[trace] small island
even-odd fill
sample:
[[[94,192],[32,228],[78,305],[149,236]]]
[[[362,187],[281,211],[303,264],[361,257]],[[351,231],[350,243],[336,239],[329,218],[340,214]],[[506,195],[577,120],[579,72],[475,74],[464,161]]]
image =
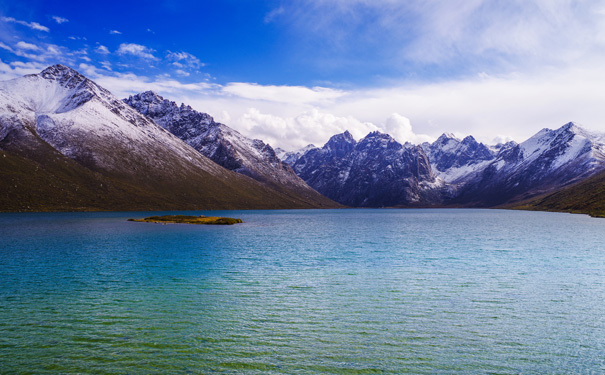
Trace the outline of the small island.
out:
[[[128,219],[128,221],[157,223],[168,224],[190,224],[213,225],[231,225],[244,222],[240,219],[231,218],[225,217],[210,217],[202,215],[198,216],[176,215],[165,215],[163,216],[153,216],[140,219]]]

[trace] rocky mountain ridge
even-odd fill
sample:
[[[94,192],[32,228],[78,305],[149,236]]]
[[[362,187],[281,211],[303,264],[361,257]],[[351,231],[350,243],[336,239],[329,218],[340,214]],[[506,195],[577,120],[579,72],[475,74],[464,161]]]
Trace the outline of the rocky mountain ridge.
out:
[[[512,142],[490,147],[478,142],[470,135],[461,140],[450,134],[444,134],[432,143],[424,143],[418,147],[408,143],[402,145],[391,139],[386,142],[397,146],[386,147],[381,143],[365,148],[362,159],[379,159],[390,169],[366,169],[357,153],[351,151],[357,147],[357,143],[348,132],[333,137],[321,148],[309,149],[291,163],[294,171],[317,190],[344,204],[367,206],[379,206],[385,203],[369,196],[378,193],[388,197],[384,186],[389,186],[390,196],[399,186],[414,190],[415,194],[387,200],[392,206],[453,206],[492,207],[523,200],[558,189],[586,178],[605,169],[605,134],[592,133],[573,123],[569,123],[556,130],[544,129],[526,141],[519,144]],[[365,180],[366,190],[348,185],[345,190],[340,187],[352,175],[376,176]],[[392,148],[412,150],[417,148],[423,151],[409,152],[405,155],[384,152]],[[419,170],[417,174],[411,176],[408,170]],[[372,133],[363,139],[376,137]],[[386,176],[391,176],[389,181],[385,181]],[[409,166],[402,169],[402,163]]]
[[[184,104],[178,105],[174,102],[166,99],[151,91],[127,97],[124,102],[182,140],[208,158],[225,168],[250,177],[283,193],[303,197],[308,200],[316,200],[329,206],[330,202],[307,185],[301,178],[297,176],[288,164],[280,160],[271,146],[260,140],[247,138],[235,130],[223,124],[215,122],[211,115],[193,110],[190,106]]]

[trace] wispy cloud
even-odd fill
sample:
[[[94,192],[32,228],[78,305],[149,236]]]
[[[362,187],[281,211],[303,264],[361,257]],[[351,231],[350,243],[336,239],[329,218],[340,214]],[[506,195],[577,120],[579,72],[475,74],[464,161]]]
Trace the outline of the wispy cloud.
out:
[[[48,32],[51,30],[47,27],[42,25],[36,22],[28,22],[20,20],[18,20],[12,17],[0,17],[0,21],[1,20],[8,23],[13,23],[21,25],[28,27],[33,30]]]
[[[279,7],[274,9],[267,13],[264,19],[264,21],[265,23],[269,23],[281,15],[285,12],[285,8],[282,6]]]
[[[153,54],[154,50],[142,45],[131,43],[121,43],[117,51],[117,54],[122,55],[129,55],[136,56],[141,58],[153,60],[158,60]]]
[[[117,30],[111,30],[110,29],[109,34],[114,35],[119,35],[123,33]]]
[[[29,43],[22,41],[21,41],[16,44],[16,47],[24,50],[39,51],[41,50],[41,48],[34,44]]]
[[[95,50],[96,53],[107,55],[105,54],[110,54],[110,53],[109,49],[105,46],[103,45],[99,45]]]
[[[58,24],[62,24],[68,22],[69,22],[69,20],[65,18],[57,16],[52,16],[52,19]]]
[[[462,75],[488,69],[493,73],[532,68],[541,64],[567,64],[597,56],[605,56],[605,2],[601,0],[590,1],[568,0],[525,0],[497,1],[489,0],[443,1],[409,0],[405,1],[385,0],[302,0],[284,4],[285,10],[280,16],[285,20],[279,24],[295,33],[300,42],[301,56],[308,54],[304,49],[313,49],[314,63],[335,70],[341,69],[347,64],[362,64],[373,57],[389,69],[405,74],[426,75],[427,71],[443,76]]]
[[[173,61],[175,66],[180,67],[187,67],[196,69],[205,66],[198,58],[191,54],[187,52],[174,52],[168,51],[166,57],[169,61]]]

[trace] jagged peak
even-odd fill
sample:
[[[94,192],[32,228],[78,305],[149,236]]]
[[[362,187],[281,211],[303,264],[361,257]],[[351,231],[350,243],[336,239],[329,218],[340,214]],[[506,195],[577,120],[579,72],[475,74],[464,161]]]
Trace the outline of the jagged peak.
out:
[[[454,140],[458,142],[460,142],[460,141],[453,133],[445,132],[440,136],[439,136],[437,140],[433,143],[436,144],[441,144],[446,143],[450,140]]]
[[[338,142],[355,143],[356,143],[356,141],[348,130],[344,132],[339,134],[334,135],[330,138],[326,144],[326,145]]]
[[[386,139],[395,141],[395,140],[392,136],[387,133],[384,133],[377,130],[378,131],[373,131],[369,133],[364,138],[363,140],[378,138],[382,139]]]
[[[469,145],[474,144],[478,144],[478,143],[475,138],[471,135],[467,135],[461,142],[462,144]]]
[[[73,78],[75,77],[82,80],[88,79],[87,78],[74,69],[62,64],[57,64],[48,67],[39,73],[40,76],[46,79],[59,80],[65,78]]]
[[[153,91],[150,90],[143,92],[130,97],[133,97],[137,99],[137,100],[141,100],[150,103],[155,102],[160,103],[164,101],[165,99],[160,95]]]

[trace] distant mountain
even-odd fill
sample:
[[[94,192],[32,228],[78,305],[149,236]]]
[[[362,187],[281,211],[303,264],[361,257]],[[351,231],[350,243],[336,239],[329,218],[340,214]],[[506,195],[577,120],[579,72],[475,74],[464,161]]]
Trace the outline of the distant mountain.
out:
[[[590,132],[570,122],[557,130],[545,129],[521,144],[510,142],[491,147],[477,142],[471,135],[461,140],[450,134],[444,134],[432,143],[425,143],[418,147],[409,144],[401,145],[386,134],[372,133],[358,144],[348,132],[334,136],[324,147],[309,150],[295,160],[293,170],[310,185],[327,196],[341,203],[354,206],[424,206],[491,207],[523,201],[564,187],[587,178],[605,168],[605,135]]]
[[[318,207],[322,204],[292,197],[249,178],[223,168],[115,97],[111,93],[72,69],[62,65],[55,65],[35,74],[0,83],[0,206],[0,210],[123,210],[268,208]]]
[[[566,187],[553,193],[541,196],[531,200],[515,205],[514,207],[522,209],[548,211],[553,211],[577,213],[582,213],[597,217],[605,217],[605,170],[578,183]]]
[[[280,148],[276,148],[275,151],[278,158],[291,166],[294,165],[297,160],[308,151],[317,147],[313,144],[309,144],[303,148],[293,151],[288,152]]]
[[[333,136],[323,147],[309,150],[296,161],[293,168],[307,183],[323,194],[342,204],[359,207],[406,206],[414,206],[431,205],[435,200],[433,186],[435,179],[428,160],[422,148],[411,145],[403,146],[387,134],[376,132],[371,133],[357,143],[349,132]]]
[[[462,141],[451,134],[443,133],[433,144],[423,143],[421,146],[425,152],[430,162],[434,173],[445,182],[451,184],[464,183],[469,175],[478,173],[487,166],[489,162],[495,159],[495,154],[485,145],[476,141],[472,136],[465,137]]]
[[[174,102],[163,98],[150,90],[127,98],[124,102],[182,140],[208,158],[227,169],[250,177],[288,196],[311,205],[317,204],[327,206],[335,204],[315,191],[296,175],[289,165],[280,160],[271,146],[258,139],[250,139],[225,125],[217,122],[208,114],[195,111],[190,106],[183,104],[179,106]]]
[[[590,132],[573,123],[569,123],[556,130],[544,129],[521,144],[509,143],[502,147],[494,159],[478,174],[467,180],[453,201],[459,204],[477,206],[494,206],[523,200],[556,190],[587,178],[605,168],[605,135]]]

